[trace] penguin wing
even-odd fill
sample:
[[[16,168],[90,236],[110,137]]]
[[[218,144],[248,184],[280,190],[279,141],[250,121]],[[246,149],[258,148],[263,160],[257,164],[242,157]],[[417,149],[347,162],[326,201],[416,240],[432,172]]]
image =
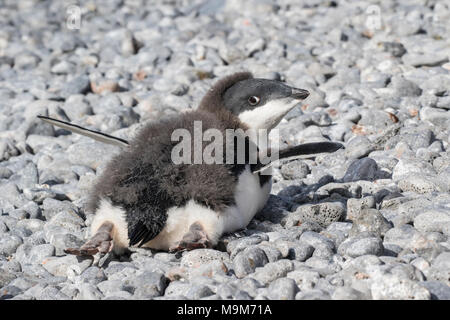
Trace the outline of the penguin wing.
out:
[[[73,124],[63,121],[48,117],[44,116],[37,116],[42,120],[53,125],[57,126],[66,130],[86,136],[103,143],[114,145],[122,147],[128,147],[129,143],[126,140],[116,137],[97,131],[92,130]]]
[[[298,145],[279,150],[279,154],[277,160],[290,157],[304,155],[323,153],[325,152],[330,153],[334,152],[345,147],[341,143],[329,142],[315,142],[311,143],[302,144]],[[258,161],[258,163],[252,167],[252,172],[256,172],[271,164],[269,163],[264,164]],[[266,154],[270,154],[270,151]]]
[[[308,143],[294,146],[283,149],[279,151],[279,159],[295,156],[301,155],[316,154],[325,152],[330,153],[334,152],[344,147],[342,144],[333,142],[314,142],[312,143]]]

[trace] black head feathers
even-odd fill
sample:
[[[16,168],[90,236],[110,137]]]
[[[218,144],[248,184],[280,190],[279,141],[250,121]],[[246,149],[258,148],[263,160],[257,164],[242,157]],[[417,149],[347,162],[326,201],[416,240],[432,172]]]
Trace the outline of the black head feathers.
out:
[[[225,77],[216,82],[208,91],[202,99],[199,105],[198,110],[205,110],[215,112],[220,109],[224,108],[223,96],[227,90],[237,83],[241,81],[253,78],[253,75],[249,72],[239,72]]]

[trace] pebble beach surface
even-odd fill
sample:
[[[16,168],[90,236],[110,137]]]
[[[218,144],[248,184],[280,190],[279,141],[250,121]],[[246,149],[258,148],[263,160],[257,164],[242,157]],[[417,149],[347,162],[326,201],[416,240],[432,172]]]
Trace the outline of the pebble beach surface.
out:
[[[61,1],[3,0],[0,9],[0,299],[381,299],[450,299],[450,2],[435,0],[369,1],[223,0],[165,1],[115,0],[93,1]],[[104,256],[97,265],[92,260],[64,254],[64,248],[81,246],[88,237],[93,214],[84,210],[91,186],[111,156],[120,151],[118,147],[106,145],[44,123],[35,117],[41,114],[128,139],[146,122],[196,108],[201,97],[218,78],[245,69],[257,77],[281,80],[311,93],[304,105],[291,111],[277,128],[284,145],[320,141],[339,141],[346,149],[306,159],[288,159],[274,165],[274,184],[268,203],[243,231],[224,235],[215,249],[196,249],[179,255],[136,248],[126,257]]]

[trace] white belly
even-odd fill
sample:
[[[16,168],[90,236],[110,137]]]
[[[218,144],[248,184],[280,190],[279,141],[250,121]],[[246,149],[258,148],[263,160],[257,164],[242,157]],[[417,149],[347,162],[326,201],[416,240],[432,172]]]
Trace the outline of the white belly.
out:
[[[260,185],[258,174],[252,174],[248,166],[247,166],[244,172],[240,175],[236,189],[235,198],[236,206],[228,209],[223,215],[225,227],[224,232],[231,232],[246,227],[256,213],[264,207],[270,194],[272,183],[272,178],[262,187]]]
[[[258,176],[251,173],[249,168],[245,168],[247,169],[240,175],[236,189],[235,196],[236,205],[228,208],[223,212],[217,212],[197,203],[192,200],[182,207],[173,207],[168,210],[168,218],[165,227],[159,235],[143,246],[163,250],[167,250],[171,247],[176,245],[188,231],[190,226],[197,221],[201,223],[211,242],[215,245],[223,233],[235,231],[246,227],[257,212],[263,208],[270,194],[272,183],[271,179],[261,188]]]
[[[271,178],[263,187],[260,186],[259,177],[251,172],[248,166],[240,176],[236,187],[235,198],[236,205],[228,208],[223,212],[216,212],[192,200],[182,207],[175,207],[169,208],[167,212],[168,216],[164,229],[153,239],[143,246],[161,250],[167,250],[177,244],[188,231],[190,226],[197,221],[201,223],[205,230],[211,242],[215,245],[222,234],[228,232],[232,232],[246,227],[257,212],[263,208],[269,196],[272,184]],[[116,233],[121,235],[119,243],[114,239],[116,245],[120,247],[129,245],[123,238],[127,234],[125,218],[125,212],[120,208],[114,207],[102,199],[102,204],[97,212],[91,228],[91,233],[94,234],[103,221],[108,220],[113,222],[116,227],[121,229]]]

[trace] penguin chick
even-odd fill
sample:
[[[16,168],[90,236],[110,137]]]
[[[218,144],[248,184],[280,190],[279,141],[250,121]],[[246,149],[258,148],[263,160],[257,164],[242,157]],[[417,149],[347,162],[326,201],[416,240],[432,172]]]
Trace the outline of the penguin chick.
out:
[[[98,252],[106,253],[112,250],[119,255],[128,247],[134,246],[173,251],[215,246],[222,234],[246,227],[255,214],[263,208],[269,196],[272,184],[271,176],[253,172],[247,154],[245,163],[202,164],[175,164],[171,158],[172,149],[179,141],[172,141],[172,133],[177,129],[185,129],[194,137],[194,121],[201,121],[203,133],[209,129],[217,129],[225,136],[226,129],[272,129],[296,105],[309,96],[306,90],[294,88],[277,81],[253,78],[252,73],[242,72],[221,79],[207,92],[196,110],[149,123],[128,143],[128,147],[110,161],[94,186],[88,202],[87,210],[96,213],[91,225],[92,238],[80,248],[70,248],[65,252],[78,255],[92,255]],[[246,152],[249,148],[247,139]]]

